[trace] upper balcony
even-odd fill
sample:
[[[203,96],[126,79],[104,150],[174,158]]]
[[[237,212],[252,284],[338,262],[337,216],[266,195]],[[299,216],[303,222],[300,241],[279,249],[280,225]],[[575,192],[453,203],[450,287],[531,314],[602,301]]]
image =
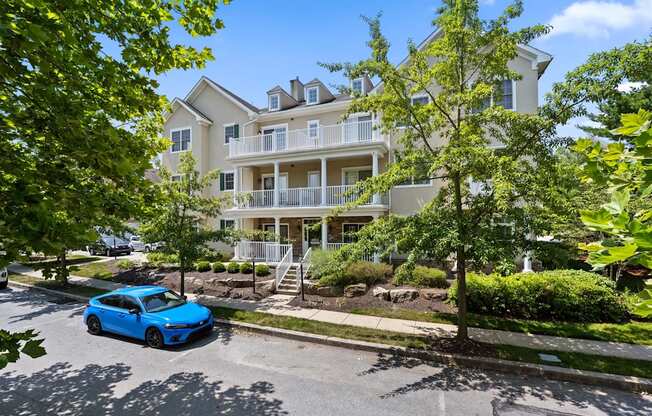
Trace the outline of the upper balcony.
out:
[[[294,152],[307,151],[315,149],[331,149],[371,144],[384,142],[378,130],[374,128],[373,120],[345,122],[336,125],[322,126],[316,125],[308,129],[288,130],[285,126],[267,130],[263,129],[263,134],[235,139],[232,140],[229,146],[229,159],[263,156]]]

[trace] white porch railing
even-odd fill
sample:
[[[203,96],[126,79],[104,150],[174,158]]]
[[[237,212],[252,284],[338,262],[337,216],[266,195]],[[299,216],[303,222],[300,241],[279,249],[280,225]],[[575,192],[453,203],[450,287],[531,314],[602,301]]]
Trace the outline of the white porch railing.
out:
[[[322,204],[322,200],[321,187],[288,188],[279,190],[279,207],[306,207],[329,206],[339,206],[356,200],[358,196],[354,193],[348,194],[354,187],[354,185],[340,185],[336,186],[327,186],[325,204]],[[268,208],[274,207],[274,190],[255,190],[257,191],[240,192],[237,198],[238,208],[243,209]],[[382,205],[389,205],[389,198],[387,194],[382,194],[378,202]],[[364,204],[368,205],[373,203],[373,197]]]
[[[292,244],[282,244],[271,242],[251,241],[243,240],[238,243],[238,252],[240,259],[247,260],[253,259],[257,261],[263,261],[267,263],[273,263],[280,262],[287,251],[292,251]]]
[[[378,131],[374,129],[373,122],[369,120],[358,122],[348,122],[327,126],[320,126],[319,128],[291,130],[278,130],[271,134],[263,134],[232,139],[229,145],[229,157],[234,157],[265,154],[297,150],[313,149],[338,146],[343,145],[376,142],[382,141]]]
[[[306,252],[301,260],[301,264],[303,265],[303,273],[306,274],[309,270],[311,265],[312,247],[310,247]]]
[[[291,245],[277,245],[280,246],[290,246],[286,250],[283,256],[278,263],[276,267],[276,274],[275,278],[276,282],[276,288],[279,287],[282,280],[285,276],[289,270],[292,264],[292,249]]]
[[[328,243],[327,244],[327,250],[330,251],[335,251],[340,249],[351,243],[337,242],[330,242]],[[365,254],[362,256],[362,260],[369,262],[374,262],[374,256],[372,255]]]

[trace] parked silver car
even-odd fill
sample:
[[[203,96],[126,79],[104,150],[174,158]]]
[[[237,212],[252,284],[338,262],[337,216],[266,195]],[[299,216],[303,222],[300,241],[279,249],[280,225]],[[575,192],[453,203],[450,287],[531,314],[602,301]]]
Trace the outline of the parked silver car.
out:
[[[8,270],[5,268],[0,268],[0,289],[3,289],[7,287],[8,283]]]
[[[145,251],[146,247],[145,243],[143,243],[139,235],[132,235],[129,239],[129,245],[133,251]]]

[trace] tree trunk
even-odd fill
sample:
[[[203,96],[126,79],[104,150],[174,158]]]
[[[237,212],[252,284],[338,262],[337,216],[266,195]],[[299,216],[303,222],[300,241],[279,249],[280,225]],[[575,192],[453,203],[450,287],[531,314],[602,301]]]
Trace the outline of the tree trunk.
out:
[[[180,295],[183,297],[185,294],[185,266],[184,262],[181,258],[180,261]]]
[[[461,342],[465,342],[468,340],[467,315],[466,282],[466,261],[465,257],[463,212],[461,192],[461,180],[458,174],[453,175],[454,188],[454,192],[458,238],[460,242],[456,250],[457,261],[458,301],[458,328],[457,339]]]

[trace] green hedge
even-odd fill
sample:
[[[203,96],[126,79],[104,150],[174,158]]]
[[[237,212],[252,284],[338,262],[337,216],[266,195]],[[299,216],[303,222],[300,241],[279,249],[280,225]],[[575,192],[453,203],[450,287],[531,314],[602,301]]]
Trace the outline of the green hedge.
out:
[[[396,285],[407,285],[415,287],[440,288],[448,288],[450,285],[446,279],[446,273],[439,269],[416,265],[412,267],[406,263],[397,268],[393,283]]]
[[[177,255],[173,254],[168,254],[161,252],[154,251],[156,252],[150,252],[146,254],[147,260],[150,263],[156,266],[159,266],[163,264],[177,264],[179,263]]]
[[[248,262],[245,262],[240,264],[239,269],[240,273],[247,274],[249,274],[253,272],[253,268],[252,263]]]
[[[270,270],[269,266],[266,264],[257,264],[255,268],[256,275],[259,276],[267,276],[271,273]]]
[[[195,268],[197,272],[206,272],[211,270],[211,264],[207,261],[199,261],[198,263],[197,261]]]
[[[555,270],[538,273],[520,273],[505,277],[494,275],[467,274],[467,303],[469,312],[505,317],[540,320],[591,322],[621,322],[629,318],[625,299],[616,290],[613,282],[595,273],[576,270]],[[450,299],[456,303],[457,299],[457,284],[453,284],[449,292]]]
[[[391,278],[392,274],[392,267],[387,264],[362,261],[356,261],[345,267],[343,271],[320,277],[320,284],[327,286],[335,286],[342,287],[353,284],[364,283],[370,286],[380,282],[385,282]]]
[[[212,271],[216,273],[220,273],[226,271],[226,268],[222,262],[216,262],[212,264]]]
[[[240,267],[238,263],[234,262],[229,262],[226,269],[228,273],[237,273],[240,271]]]

